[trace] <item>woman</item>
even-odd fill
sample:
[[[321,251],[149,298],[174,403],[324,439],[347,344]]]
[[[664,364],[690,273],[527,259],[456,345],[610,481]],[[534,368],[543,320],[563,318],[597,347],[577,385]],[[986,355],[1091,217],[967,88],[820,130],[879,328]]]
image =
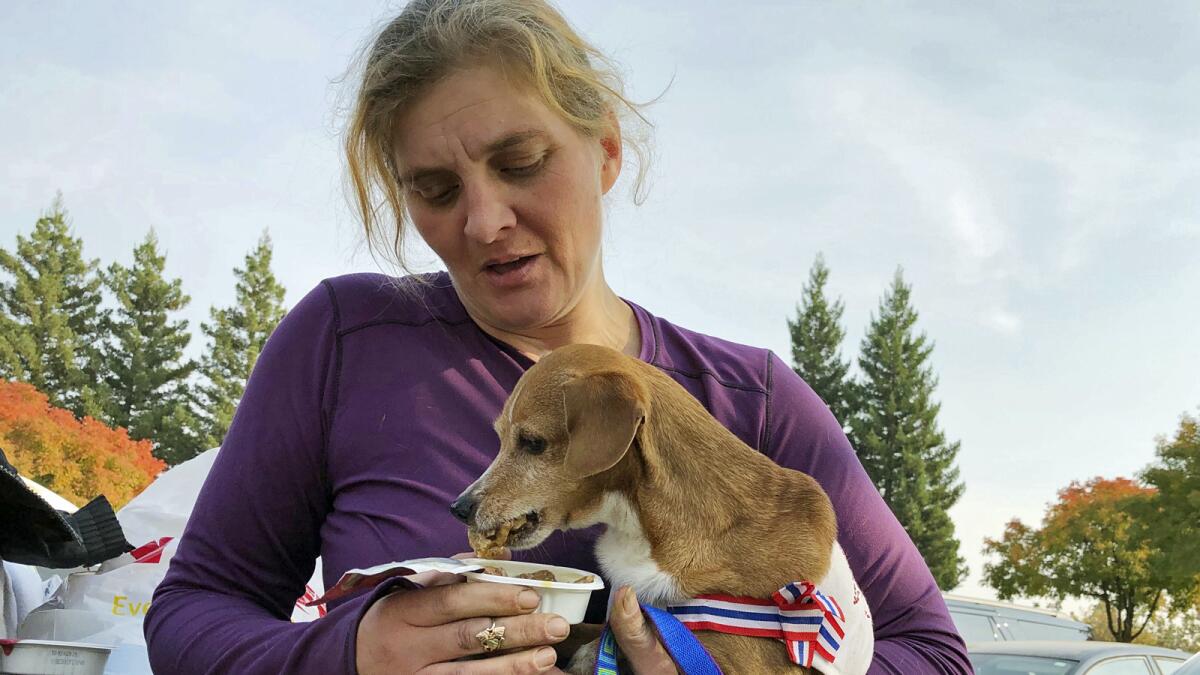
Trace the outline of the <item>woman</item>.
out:
[[[285,619],[319,555],[329,584],[348,568],[466,550],[465,533],[446,508],[456,494],[484,470],[499,447],[490,426],[521,372],[554,347],[581,342],[608,345],[657,365],[677,379],[743,440],[785,465],[813,474],[829,492],[838,513],[841,541],[876,617],[875,673],[970,672],[965,653],[927,567],[869,481],[836,421],[809,388],[772,354],[680,329],[617,297],[605,281],[601,263],[602,201],[620,177],[626,147],[619,113],[633,111],[601,57],[543,0],[417,0],[380,33],[366,59],[362,88],[347,137],[349,166],[369,238],[398,249],[408,223],[443,261],[449,273],[400,282],[378,275],[352,275],[324,281],[289,313],[265,347],[167,575],[145,619],[152,665],[162,673],[472,673],[557,672],[553,645],[563,643],[568,627],[559,617],[531,612],[538,599],[528,590],[440,577],[426,587],[394,593],[382,588],[336,606],[318,622],[292,625]],[[618,641],[638,673],[675,672],[672,664],[625,589],[619,590],[610,617]],[[594,570],[593,530],[556,535],[527,558]],[[506,629],[503,653],[455,663],[485,651],[478,634],[493,623]],[[587,620],[603,622],[607,597],[597,596]]]

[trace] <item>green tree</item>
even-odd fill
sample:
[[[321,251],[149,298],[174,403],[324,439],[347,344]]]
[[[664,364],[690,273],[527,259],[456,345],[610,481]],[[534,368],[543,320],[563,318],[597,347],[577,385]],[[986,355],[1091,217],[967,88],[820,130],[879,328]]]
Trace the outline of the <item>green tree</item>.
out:
[[[72,236],[60,194],[47,213],[38,219],[29,238],[18,235],[15,254],[0,248],[0,266],[12,279],[0,283],[0,377],[27,382],[48,395],[52,404],[69,410],[77,416],[91,416],[102,420],[109,396],[104,382],[103,346],[107,341],[107,313],[101,309],[102,293],[97,261],[84,259],[81,240]]]
[[[189,429],[186,417],[190,407],[187,381],[197,365],[183,356],[191,337],[186,319],[172,320],[172,315],[184,309],[191,300],[182,290],[182,281],[164,279],[165,257],[159,250],[157,238],[152,230],[140,245],[135,248],[131,268],[114,263],[102,277],[118,303],[112,322],[113,345],[107,357],[111,395],[108,418],[112,424],[126,428],[132,439],[150,439],[154,444],[154,456],[169,461],[180,456],[194,456],[201,448],[202,439],[194,434],[194,422]]]
[[[844,306],[840,298],[831,304],[824,291],[830,273],[822,255],[818,254],[811,269],[808,281],[803,288],[803,296],[794,320],[788,320],[792,351],[793,369],[806,381],[828,406],[835,417],[844,427],[849,424],[854,406],[854,383],[848,376],[850,362],[842,359],[841,346],[846,334],[841,324]]]
[[[858,361],[864,380],[859,384],[860,408],[851,423],[851,438],[862,462],[883,497],[922,554],[939,586],[946,591],[956,586],[968,574],[964,559],[958,554],[959,544],[948,510],[958,501],[964,490],[956,464],[959,442],[948,442],[936,423],[940,405],[932,399],[937,380],[928,362],[934,347],[924,334],[915,333],[917,314],[910,302],[911,291],[899,268],[864,336]]]
[[[1200,418],[1184,413],[1174,435],[1157,439],[1157,461],[1142,473],[1143,480],[1157,490],[1153,505],[1153,518],[1157,526],[1152,529],[1158,548],[1163,553],[1165,570],[1169,577],[1173,597],[1178,607],[1200,606]]]
[[[207,382],[200,389],[202,419],[207,447],[219,446],[229,426],[252,369],[268,337],[285,314],[283,303],[285,289],[277,281],[271,269],[272,247],[269,236],[264,232],[255,248],[246,256],[244,268],[235,268],[236,298],[232,307],[212,308],[210,312],[211,322],[202,324],[202,330],[209,339],[208,350],[201,363],[201,371]]]
[[[1041,529],[1033,529],[1016,520],[1010,522],[1000,540],[986,539],[984,553],[999,558],[984,565],[984,579],[1003,600],[1014,596],[1093,599],[1102,605],[1105,634],[1125,643],[1136,639],[1155,615],[1170,587],[1152,536],[1153,524],[1150,515],[1156,491],[1124,478],[1110,479],[1096,478],[1083,484],[1075,482],[1059,492],[1058,501],[1048,507]]]

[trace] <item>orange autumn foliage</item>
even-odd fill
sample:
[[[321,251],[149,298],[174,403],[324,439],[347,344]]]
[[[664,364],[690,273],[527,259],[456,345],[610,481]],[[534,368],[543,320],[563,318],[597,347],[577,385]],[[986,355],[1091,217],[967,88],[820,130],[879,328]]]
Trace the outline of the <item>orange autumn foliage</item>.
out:
[[[167,465],[151,455],[152,444],[149,440],[133,441],[123,428],[113,429],[90,417],[78,419],[69,411],[51,406],[46,395],[27,383],[0,380],[0,447],[22,475],[43,485],[80,506],[102,493],[118,509],[144,489]]]

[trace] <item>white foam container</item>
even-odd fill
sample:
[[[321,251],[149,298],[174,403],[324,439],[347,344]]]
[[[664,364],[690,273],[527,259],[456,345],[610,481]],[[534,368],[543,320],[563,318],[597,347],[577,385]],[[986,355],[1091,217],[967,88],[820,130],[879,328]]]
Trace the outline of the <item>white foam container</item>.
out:
[[[536,611],[540,613],[551,613],[561,615],[568,623],[577,624],[583,621],[592,592],[605,587],[598,574],[573,568],[516,561],[469,558],[460,562],[496,567],[513,576],[500,576],[479,572],[462,572],[469,582],[487,582],[526,586],[537,589],[541,597],[541,601]],[[548,569],[559,579],[572,579],[591,575],[594,580],[585,584],[568,581],[547,581],[515,578],[515,575]]]
[[[0,650],[0,672],[13,675],[102,675],[111,651],[110,647],[83,643],[37,640],[21,640],[13,642],[6,642]]]

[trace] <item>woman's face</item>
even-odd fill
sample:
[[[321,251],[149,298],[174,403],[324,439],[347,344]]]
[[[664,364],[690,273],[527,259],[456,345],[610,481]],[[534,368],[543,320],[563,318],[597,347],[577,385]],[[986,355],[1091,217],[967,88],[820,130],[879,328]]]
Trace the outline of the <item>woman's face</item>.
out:
[[[478,321],[516,334],[561,322],[574,310],[585,293],[603,282],[600,264],[602,197],[613,185],[620,171],[620,141],[615,131],[610,138],[590,138],[578,133],[534,95],[509,83],[499,71],[481,67],[457,72],[439,82],[399,118],[395,152],[410,217],[421,237],[444,262],[466,307]]]

